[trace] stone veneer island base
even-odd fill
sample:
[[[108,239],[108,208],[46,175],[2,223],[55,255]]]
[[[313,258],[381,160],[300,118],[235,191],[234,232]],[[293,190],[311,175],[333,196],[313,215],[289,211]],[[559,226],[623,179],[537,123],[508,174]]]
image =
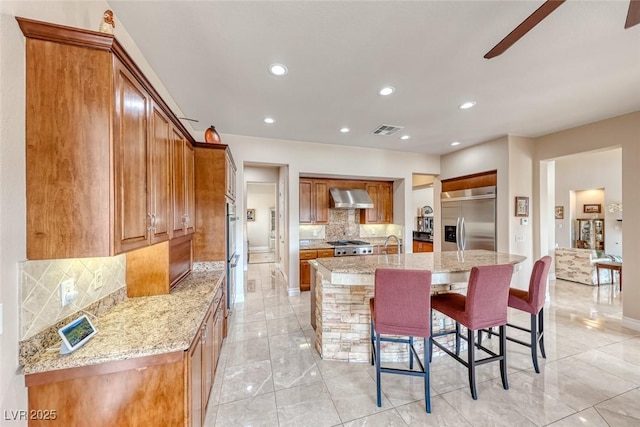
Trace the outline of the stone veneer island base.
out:
[[[482,250],[469,251],[339,257],[331,258],[321,258],[311,261],[312,271],[312,300],[311,314],[316,332],[315,346],[323,359],[353,362],[370,362],[370,319],[369,300],[374,294],[374,273],[377,268],[389,268],[430,270],[432,274],[432,293],[466,291],[466,284],[471,268],[475,266],[511,263],[517,269],[519,264],[527,258],[521,256]],[[400,362],[408,360],[407,345],[392,343],[382,343],[385,349],[382,353],[382,362]],[[451,320],[439,315],[434,315],[434,333],[451,326]],[[421,352],[422,339],[416,339],[416,349]],[[448,344],[453,345],[454,336],[447,336]],[[460,282],[466,283],[460,286]]]

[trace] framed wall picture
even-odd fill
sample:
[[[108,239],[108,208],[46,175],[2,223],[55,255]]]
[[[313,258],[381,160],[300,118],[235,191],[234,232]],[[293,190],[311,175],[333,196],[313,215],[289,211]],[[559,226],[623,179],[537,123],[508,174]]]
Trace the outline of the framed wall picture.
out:
[[[515,201],[515,216],[518,217],[528,217],[529,215],[529,199],[528,197],[524,197],[516,196]]]
[[[583,212],[586,213],[597,213],[597,214],[601,213],[601,204],[584,204],[583,207]]]
[[[255,221],[255,209],[247,209],[246,220],[249,221]]]
[[[556,206],[555,209],[555,219],[564,219],[564,207],[562,206]]]

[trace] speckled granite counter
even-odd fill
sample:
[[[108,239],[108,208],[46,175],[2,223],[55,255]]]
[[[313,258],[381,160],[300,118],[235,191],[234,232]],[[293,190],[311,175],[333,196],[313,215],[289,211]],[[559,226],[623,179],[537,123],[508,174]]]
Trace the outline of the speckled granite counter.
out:
[[[91,320],[99,331],[84,347],[68,355],[59,355],[60,343],[46,350],[33,360],[26,362],[22,370],[25,375],[69,368],[73,368],[133,358],[187,350],[204,318],[224,275],[224,267],[217,263],[201,263],[179,284],[167,295],[131,298],[120,303],[98,320]]]
[[[519,264],[527,258],[522,256],[481,250],[471,250],[462,252],[446,252],[339,257],[335,258],[319,258],[310,262],[316,272],[312,290],[315,294],[315,310],[312,306],[312,316],[315,312],[316,336],[316,347],[323,359],[360,362],[368,362],[370,352],[370,321],[369,300],[374,294],[374,273],[377,268],[391,268],[429,270],[432,272],[432,293],[453,291],[449,284],[453,282],[467,282],[470,269],[475,266],[512,263],[517,270]],[[383,361],[404,361],[407,355],[406,346],[399,346],[393,343],[386,343],[387,347],[383,355]],[[434,319],[434,331],[448,327],[446,322]]]

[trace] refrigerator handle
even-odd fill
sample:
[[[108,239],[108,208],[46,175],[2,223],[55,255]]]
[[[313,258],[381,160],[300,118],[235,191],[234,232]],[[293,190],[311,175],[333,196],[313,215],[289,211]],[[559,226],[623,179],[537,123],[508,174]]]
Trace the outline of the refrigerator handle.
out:
[[[461,250],[465,251],[466,242],[466,238],[465,221],[463,216],[461,219],[461,231],[460,235],[461,235],[460,239],[461,243]]]
[[[457,250],[460,250],[460,234],[461,230],[460,223],[460,217],[457,218],[456,229],[456,242]]]

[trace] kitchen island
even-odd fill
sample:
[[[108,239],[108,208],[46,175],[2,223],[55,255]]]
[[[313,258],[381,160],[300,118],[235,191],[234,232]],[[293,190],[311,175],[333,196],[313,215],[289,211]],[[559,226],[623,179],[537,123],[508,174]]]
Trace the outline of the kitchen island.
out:
[[[385,255],[357,256],[316,259],[310,262],[313,268],[312,290],[315,294],[315,304],[311,309],[311,315],[315,316],[316,332],[315,346],[323,359],[356,362],[368,362],[370,353],[370,321],[369,300],[374,294],[374,273],[377,268],[391,268],[428,270],[432,272],[432,293],[448,292],[454,290],[450,284],[456,282],[467,282],[471,267],[510,263],[517,270],[526,257],[517,255],[481,250]],[[406,346],[390,345],[385,351],[383,361],[402,361],[407,357]],[[434,331],[447,326],[437,318],[434,324]]]

